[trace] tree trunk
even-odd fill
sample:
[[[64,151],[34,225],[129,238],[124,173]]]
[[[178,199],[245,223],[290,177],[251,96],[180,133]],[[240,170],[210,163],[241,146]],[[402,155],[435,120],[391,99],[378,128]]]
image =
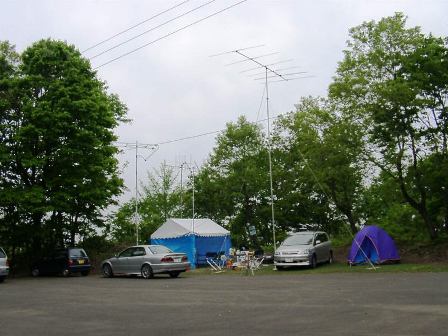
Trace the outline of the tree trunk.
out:
[[[31,251],[27,251],[35,257],[40,255],[42,251],[42,248],[41,225],[43,214],[39,213],[33,213],[31,216],[32,222],[32,226],[33,228],[31,234],[32,234],[32,238]]]
[[[435,240],[437,237],[437,233],[434,224],[431,219],[429,215],[427,210],[426,197],[426,193],[424,188],[421,184],[421,182],[419,178],[416,179],[417,188],[420,194],[420,200],[414,200],[408,192],[403,174],[402,160],[403,154],[403,146],[401,146],[399,156],[398,154],[396,165],[398,173],[398,182],[403,196],[406,202],[417,211],[422,218],[430,236],[431,240]],[[417,170],[416,160],[414,158],[414,168]],[[413,152],[414,157],[416,156],[414,147]],[[419,177],[418,172],[416,172],[417,176]]]
[[[78,216],[77,214],[71,224],[70,229],[70,246],[75,246],[75,236],[77,232],[78,234]]]
[[[358,231],[356,226],[356,222],[353,216],[352,211],[348,211],[346,214],[347,218],[349,222],[351,231],[354,236],[357,232]]]
[[[430,217],[427,211],[426,207],[423,206],[418,209],[417,210],[423,219],[426,227],[430,236],[431,240],[435,240],[436,239],[438,235],[433,222]]]

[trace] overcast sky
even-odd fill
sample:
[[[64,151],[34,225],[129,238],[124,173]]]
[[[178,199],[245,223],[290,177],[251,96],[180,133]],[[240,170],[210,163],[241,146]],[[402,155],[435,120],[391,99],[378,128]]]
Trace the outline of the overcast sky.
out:
[[[299,67],[293,71],[305,71],[312,77],[283,83],[272,83],[269,87],[272,116],[293,110],[300,97],[311,95],[325,95],[347,40],[349,28],[368,20],[376,20],[400,11],[408,15],[408,26],[421,26],[424,32],[448,37],[448,0],[249,0],[237,6],[192,26],[98,69],[98,77],[107,82],[110,92],[116,93],[127,106],[132,123],[120,126],[117,131],[120,142],[160,143],[223,129],[227,122],[235,121],[241,114],[256,122],[264,87],[243,71],[254,66],[247,63],[226,66],[241,59],[238,55],[229,54],[218,57],[208,57],[216,53],[262,44],[266,46],[245,51],[252,57],[273,52],[280,53],[260,60],[267,63],[293,59],[281,67]],[[89,0],[82,1],[65,0],[0,0],[0,40],[9,40],[19,52],[39,39],[46,38],[65,40],[82,51],[111,36],[184,1],[180,0]],[[201,165],[214,147],[215,134],[162,145],[147,162],[139,159],[139,177],[143,178],[146,170],[159,166],[162,161],[172,164],[188,161]],[[202,8],[102,55],[91,59],[93,68],[119,56],[238,2],[240,0],[216,0]],[[192,0],[98,47],[85,52],[84,56],[90,58],[111,47],[210,1],[206,0]],[[129,199],[134,191],[135,180],[135,154],[128,152],[119,157],[128,190],[121,199]],[[266,110],[263,105],[259,119],[266,118]]]

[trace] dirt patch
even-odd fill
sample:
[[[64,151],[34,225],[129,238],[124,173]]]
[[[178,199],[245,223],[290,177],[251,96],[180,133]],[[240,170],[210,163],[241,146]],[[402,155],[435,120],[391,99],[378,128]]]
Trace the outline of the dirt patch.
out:
[[[443,244],[429,245],[400,245],[399,250],[402,257],[402,261],[408,263],[448,263],[448,243]]]

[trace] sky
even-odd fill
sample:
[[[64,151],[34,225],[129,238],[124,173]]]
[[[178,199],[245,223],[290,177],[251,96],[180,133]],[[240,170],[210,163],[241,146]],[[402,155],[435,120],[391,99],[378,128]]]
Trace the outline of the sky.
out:
[[[408,27],[421,26],[423,31],[438,36],[448,36],[448,0],[248,0],[218,14],[214,14],[237,3],[241,0],[48,0],[0,0],[0,40],[9,40],[20,53],[34,42],[44,38],[59,39],[75,45],[98,71],[98,77],[107,83],[109,92],[117,94],[129,109],[128,116],[132,121],[116,128],[120,143],[160,144],[155,152],[142,148],[139,153],[146,161],[139,156],[137,165],[138,181],[144,183],[146,172],[160,167],[162,161],[174,166],[184,162],[200,167],[212,151],[215,144],[216,133],[198,137],[194,136],[221,130],[242,116],[253,122],[266,119],[263,82],[254,80],[257,71],[245,71],[255,67],[248,62],[228,65],[243,59],[234,52],[210,58],[215,54],[253,46],[262,46],[243,51],[249,56],[254,57],[271,53],[277,54],[258,59],[265,64],[291,60],[271,67],[276,68],[294,67],[293,72],[307,72],[302,79],[269,84],[270,116],[274,117],[293,110],[300,97],[325,95],[345,48],[349,29],[366,21],[377,20],[401,11],[408,17]],[[119,156],[120,166],[127,190],[120,198],[121,203],[129,199],[135,194],[135,150],[125,148]],[[178,6],[90,50],[85,50],[110,37],[175,6]],[[97,55],[139,34],[143,35],[101,55]],[[147,46],[105,65],[104,64],[146,44]]]

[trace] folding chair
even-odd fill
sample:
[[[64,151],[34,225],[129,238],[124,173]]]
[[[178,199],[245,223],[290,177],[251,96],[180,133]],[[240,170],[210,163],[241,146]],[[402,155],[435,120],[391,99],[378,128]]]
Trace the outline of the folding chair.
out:
[[[227,259],[225,255],[218,256],[218,254],[216,253],[211,253],[211,252],[206,254],[206,260],[207,264],[211,267],[215,274],[216,273],[221,273],[225,271],[225,267]]]

